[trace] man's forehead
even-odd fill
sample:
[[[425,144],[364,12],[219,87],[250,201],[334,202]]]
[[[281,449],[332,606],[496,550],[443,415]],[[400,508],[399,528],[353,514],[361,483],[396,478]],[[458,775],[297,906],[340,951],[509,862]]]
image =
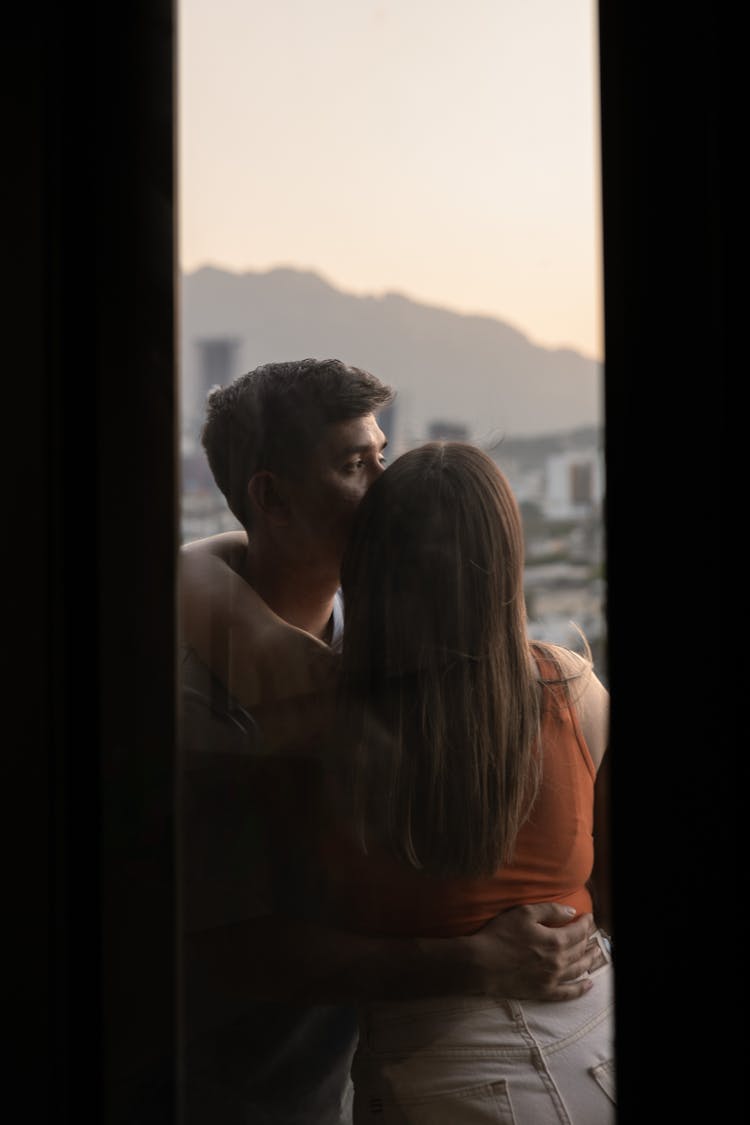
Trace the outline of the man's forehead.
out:
[[[370,413],[356,418],[330,423],[326,428],[317,447],[319,452],[334,455],[356,450],[374,445],[379,449],[386,439],[374,415]]]

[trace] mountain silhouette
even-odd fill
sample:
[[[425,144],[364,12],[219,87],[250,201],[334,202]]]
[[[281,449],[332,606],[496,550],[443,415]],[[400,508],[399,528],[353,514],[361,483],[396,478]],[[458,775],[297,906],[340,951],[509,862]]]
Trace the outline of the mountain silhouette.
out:
[[[431,426],[442,423],[465,428],[467,439],[486,445],[504,436],[542,435],[602,423],[602,364],[571,349],[551,349],[532,343],[523,333],[491,315],[468,315],[429,305],[391,291],[381,296],[361,296],[340,291],[314,272],[285,268],[238,273],[209,266],[181,275],[180,341],[183,411],[200,418],[207,384],[227,381],[263,362],[309,357],[336,357],[371,371],[398,390],[393,418],[407,443],[428,438]],[[201,344],[225,340],[232,345],[223,350],[232,357],[218,377],[207,374]]]

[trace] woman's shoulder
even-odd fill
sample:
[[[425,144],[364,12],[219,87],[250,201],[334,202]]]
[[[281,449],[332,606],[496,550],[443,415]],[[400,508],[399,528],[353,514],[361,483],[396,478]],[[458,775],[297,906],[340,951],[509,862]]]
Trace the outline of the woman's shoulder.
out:
[[[607,748],[609,724],[609,693],[597,675],[589,652],[581,653],[555,644],[543,643],[534,643],[533,649],[542,683],[563,686],[569,703],[574,710],[594,765],[597,770]]]
[[[541,679],[553,681],[571,681],[583,679],[588,679],[593,672],[593,662],[588,651],[583,654],[555,643],[543,641],[533,641],[532,650],[540,675]]]

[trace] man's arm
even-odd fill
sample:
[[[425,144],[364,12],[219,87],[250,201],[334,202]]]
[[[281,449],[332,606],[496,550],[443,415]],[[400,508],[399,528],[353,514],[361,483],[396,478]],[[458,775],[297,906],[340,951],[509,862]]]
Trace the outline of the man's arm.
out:
[[[582,978],[601,956],[598,945],[587,943],[595,925],[591,914],[570,921],[569,909],[558,904],[528,905],[505,912],[470,936],[440,939],[390,939],[372,938],[289,916],[288,907],[296,903],[299,850],[314,835],[319,768],[313,760],[280,758],[274,755],[191,752],[183,755],[181,818],[184,836],[183,943],[187,1029],[190,1037],[239,1017],[248,1005],[261,1001],[314,1004],[362,1002],[457,993],[494,995],[522,999],[564,1000],[580,995],[590,985]],[[292,842],[289,867],[279,845],[284,837]]]
[[[280,750],[309,743],[331,721],[339,658],[329,647],[305,631],[291,625],[274,613],[238,572],[247,542],[245,532],[225,533],[182,545],[180,550],[178,576],[180,638],[225,685],[239,703],[252,712],[264,732],[264,744],[270,749]]]
[[[592,985],[584,975],[602,959],[599,947],[588,943],[594,924],[590,914],[560,927],[566,909],[555,903],[513,908],[468,937],[439,939],[373,939],[273,915],[187,934],[184,945],[184,963],[187,976],[186,1028],[189,1039],[239,1017],[247,1006],[262,1000],[306,1004],[350,1004],[437,995],[489,993],[501,997],[557,1001],[578,997]]]

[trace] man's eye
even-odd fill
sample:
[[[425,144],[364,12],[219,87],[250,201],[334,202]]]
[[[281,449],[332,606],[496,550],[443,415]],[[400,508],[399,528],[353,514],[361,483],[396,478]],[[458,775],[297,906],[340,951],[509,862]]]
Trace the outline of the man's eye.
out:
[[[364,462],[361,458],[357,460],[352,462],[347,463],[344,468],[346,472],[354,472],[360,469],[364,466]]]

